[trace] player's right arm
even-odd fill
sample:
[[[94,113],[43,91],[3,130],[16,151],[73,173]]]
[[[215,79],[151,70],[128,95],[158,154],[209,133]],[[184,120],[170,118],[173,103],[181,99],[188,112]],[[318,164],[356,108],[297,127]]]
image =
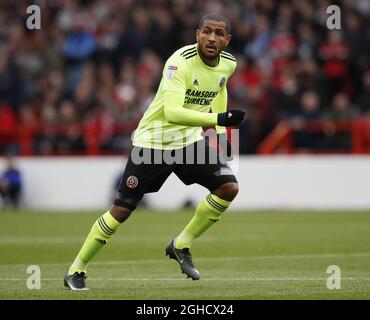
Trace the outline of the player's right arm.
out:
[[[213,113],[209,113],[201,112],[184,108],[183,105],[185,97],[185,93],[183,93],[172,91],[164,91],[164,110],[165,116],[168,122],[188,126],[197,126],[201,127],[206,126],[211,126],[217,124],[217,114]]]
[[[164,68],[163,74],[164,106],[164,112],[167,122],[188,126],[211,126],[217,124],[217,114],[201,112],[184,108],[184,104],[187,80],[189,71],[186,62],[180,57],[172,56],[167,62]]]
[[[220,126],[230,126],[239,124],[242,120],[243,116],[240,111],[234,110],[222,113],[211,113],[201,112],[184,108],[184,104],[186,88],[186,83],[189,71],[186,62],[180,57],[171,57],[166,64],[163,72],[164,108],[164,112],[166,119],[169,123],[173,123],[186,126],[195,126],[199,127],[219,125]]]

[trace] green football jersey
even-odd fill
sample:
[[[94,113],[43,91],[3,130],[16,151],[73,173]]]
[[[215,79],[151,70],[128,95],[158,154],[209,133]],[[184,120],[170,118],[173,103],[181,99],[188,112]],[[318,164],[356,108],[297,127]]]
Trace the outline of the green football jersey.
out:
[[[163,70],[162,78],[156,95],[144,114],[134,134],[133,142],[134,146],[158,149],[169,150],[182,148],[202,139],[202,126],[216,125],[217,121],[216,113],[225,112],[227,108],[227,91],[226,86],[229,78],[236,69],[236,59],[229,53],[222,51],[217,66],[213,67],[206,65],[201,59],[198,53],[197,44],[192,44],[178,50],[167,60]],[[168,97],[181,97],[182,108],[197,111],[196,113],[180,113],[176,115],[179,119],[169,121],[168,115],[173,107],[170,103],[176,99],[168,102]],[[226,130],[222,127],[217,127],[218,133]]]

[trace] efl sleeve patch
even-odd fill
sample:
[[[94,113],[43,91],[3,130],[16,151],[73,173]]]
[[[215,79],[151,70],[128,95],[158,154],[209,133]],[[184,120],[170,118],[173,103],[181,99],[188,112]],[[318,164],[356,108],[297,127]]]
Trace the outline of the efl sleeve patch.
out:
[[[177,66],[171,65],[169,65],[167,71],[167,79],[171,80],[174,79],[177,69],[178,69]]]
[[[189,77],[188,74],[189,72],[188,67],[185,61],[181,58],[183,57],[171,56],[167,61],[163,70],[162,74],[163,86],[163,90],[167,91],[185,92],[187,85],[187,81]]]

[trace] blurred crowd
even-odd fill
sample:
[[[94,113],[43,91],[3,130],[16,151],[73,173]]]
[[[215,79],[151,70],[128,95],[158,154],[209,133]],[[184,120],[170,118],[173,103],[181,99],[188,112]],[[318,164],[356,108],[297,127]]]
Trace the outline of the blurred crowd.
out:
[[[37,130],[32,146],[34,154],[67,154],[86,151],[86,140],[80,127],[99,128],[98,145],[103,150],[125,152],[130,148],[131,134],[156,92],[165,60],[177,49],[187,44],[195,43],[195,31],[202,15],[209,12],[221,12],[230,19],[232,38],[228,51],[237,57],[238,69],[229,82],[229,107],[246,107],[249,117],[240,130],[240,149],[242,153],[253,154],[260,143],[282,119],[298,124],[306,120],[329,119],[351,119],[359,116],[368,117],[370,109],[370,0],[317,1],[301,0],[282,1],[264,0],[166,0],[51,0],[29,1],[0,0],[0,151],[19,152],[19,144],[15,136],[18,127]],[[41,30],[26,29],[27,5],[36,4],[41,7]],[[330,4],[338,4],[341,9],[341,30],[329,30],[326,25],[327,16],[326,9]],[[117,132],[117,124],[121,130]]]

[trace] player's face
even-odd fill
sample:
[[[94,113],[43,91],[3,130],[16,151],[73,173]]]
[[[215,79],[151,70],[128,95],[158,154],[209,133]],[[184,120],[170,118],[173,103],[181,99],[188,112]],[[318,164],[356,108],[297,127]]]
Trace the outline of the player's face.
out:
[[[221,21],[214,21],[206,20],[203,24],[200,29],[197,30],[196,35],[199,49],[204,56],[211,59],[216,58],[219,54],[228,44],[231,38],[231,34],[228,34],[225,22]]]

